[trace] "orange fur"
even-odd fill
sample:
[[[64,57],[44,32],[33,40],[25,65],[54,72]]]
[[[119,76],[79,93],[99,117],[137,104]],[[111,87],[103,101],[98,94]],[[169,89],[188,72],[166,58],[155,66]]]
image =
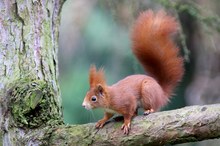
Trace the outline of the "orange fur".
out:
[[[93,87],[98,84],[105,84],[104,70],[102,68],[97,71],[95,65],[91,65],[90,69],[89,74],[90,87]]]
[[[155,14],[150,10],[141,14],[137,20],[133,29],[132,38],[133,42],[133,46],[132,50],[142,64],[145,70],[150,73],[150,75],[157,79],[157,80],[164,90],[169,96],[173,90],[173,89],[181,79],[184,71],[183,66],[183,60],[180,56],[178,58],[179,50],[176,46],[172,41],[170,35],[176,31],[178,25],[173,17],[169,16],[163,11],[161,11]]]
[[[119,81],[115,84],[111,86],[107,86],[105,82],[104,73],[103,68],[97,71],[95,66],[91,66],[89,76],[90,84],[90,88],[85,97],[83,102],[83,106],[88,109],[99,108],[103,108],[105,111],[105,115],[96,125],[97,128],[102,128],[107,120],[111,118],[116,113],[122,114],[124,117],[124,124],[121,126],[125,134],[128,134],[130,127],[131,118],[137,115],[138,108],[143,108],[146,114],[159,110],[162,106],[166,105],[169,100],[169,97],[175,87],[182,77],[184,72],[183,65],[183,59],[178,56],[179,50],[171,39],[171,34],[177,30],[178,25],[173,17],[167,15],[165,12],[161,11],[155,14],[150,10],[145,12],[141,13],[134,25],[132,33],[132,51],[143,66],[145,70],[149,72],[150,76],[144,75],[131,75]]]

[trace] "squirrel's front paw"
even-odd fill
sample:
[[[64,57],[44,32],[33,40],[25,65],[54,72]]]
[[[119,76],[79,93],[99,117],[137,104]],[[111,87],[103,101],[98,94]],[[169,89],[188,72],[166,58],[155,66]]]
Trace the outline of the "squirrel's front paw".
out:
[[[124,134],[128,135],[130,127],[130,123],[124,124],[126,123],[124,123],[121,128],[124,132]]]
[[[104,125],[106,121],[102,120],[99,120],[96,124],[96,126],[94,127],[98,128],[102,128]]]

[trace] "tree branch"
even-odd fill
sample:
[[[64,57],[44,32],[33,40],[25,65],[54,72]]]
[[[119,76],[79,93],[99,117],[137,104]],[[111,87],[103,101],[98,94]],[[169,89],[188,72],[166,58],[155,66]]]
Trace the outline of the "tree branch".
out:
[[[44,135],[41,131],[41,136],[37,135],[38,139],[42,136],[44,140],[46,136],[47,142],[49,141],[51,145],[114,145],[154,145],[175,144],[198,141],[220,137],[220,104],[213,105],[191,106],[175,110],[154,113],[147,116],[141,116],[135,117],[132,121],[131,130],[129,135],[124,135],[120,128],[123,122],[116,122],[113,120],[106,124],[103,129],[97,130],[94,128],[95,124],[93,123],[81,125],[59,126],[44,133]]]

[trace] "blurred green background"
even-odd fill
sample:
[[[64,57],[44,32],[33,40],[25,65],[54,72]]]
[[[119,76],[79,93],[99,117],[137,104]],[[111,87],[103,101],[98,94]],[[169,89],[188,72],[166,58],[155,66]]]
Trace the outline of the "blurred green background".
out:
[[[168,105],[161,110],[167,110],[179,108],[189,105],[198,104],[207,104],[219,102],[219,93],[218,88],[220,84],[220,62],[219,64],[220,55],[218,46],[219,30],[218,11],[219,5],[219,1],[183,1],[177,0],[173,1],[155,0],[125,0],[115,1],[111,0],[107,1],[97,0],[67,0],[62,9],[62,13],[59,42],[59,78],[62,97],[64,119],[67,124],[80,124],[94,122],[103,117],[103,111],[98,109],[96,110],[88,111],[81,106],[85,95],[89,88],[88,79],[88,71],[91,64],[95,64],[98,67],[104,67],[107,83],[110,85],[131,74],[136,74],[145,73],[140,65],[132,54],[131,49],[130,35],[132,24],[137,16],[140,12],[149,8],[155,11],[165,8],[167,12],[175,17],[181,23],[180,32],[175,39],[180,47],[185,60],[185,74],[183,80],[176,90],[175,94]],[[211,142],[214,146],[216,142]]]

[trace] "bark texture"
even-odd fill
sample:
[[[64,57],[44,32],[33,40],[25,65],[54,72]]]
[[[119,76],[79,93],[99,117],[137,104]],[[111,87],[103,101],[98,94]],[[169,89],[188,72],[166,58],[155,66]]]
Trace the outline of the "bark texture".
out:
[[[22,141],[41,141],[41,144],[49,145],[64,145],[73,146],[77,145],[84,146],[91,145],[98,146],[107,146],[111,145],[115,146],[124,145],[146,145],[161,146],[167,144],[175,144],[198,141],[209,139],[218,138],[220,137],[220,104],[214,104],[216,105],[191,106],[176,110],[160,112],[154,113],[147,116],[139,116],[133,119],[131,125],[131,130],[129,135],[124,135],[120,128],[123,122],[117,122],[113,120],[106,124],[103,128],[99,130],[95,129],[95,124],[74,125],[68,126],[59,126],[46,130],[43,129],[39,132],[32,134],[32,136],[28,133],[23,137]]]
[[[49,118],[45,118],[49,115],[45,114],[43,120],[39,123],[38,115],[40,110],[42,112],[47,107],[42,104],[46,102],[53,104],[49,104],[44,113],[50,113],[55,120],[62,120],[60,95],[59,90],[57,77],[58,69],[57,58],[58,44],[58,29],[60,18],[60,12],[63,1],[59,0],[2,0],[0,3],[0,118],[0,145],[19,145],[19,139],[23,134],[24,131],[31,126],[38,127],[43,126],[42,122],[48,124]],[[19,126],[24,126],[22,129],[18,129]]]

